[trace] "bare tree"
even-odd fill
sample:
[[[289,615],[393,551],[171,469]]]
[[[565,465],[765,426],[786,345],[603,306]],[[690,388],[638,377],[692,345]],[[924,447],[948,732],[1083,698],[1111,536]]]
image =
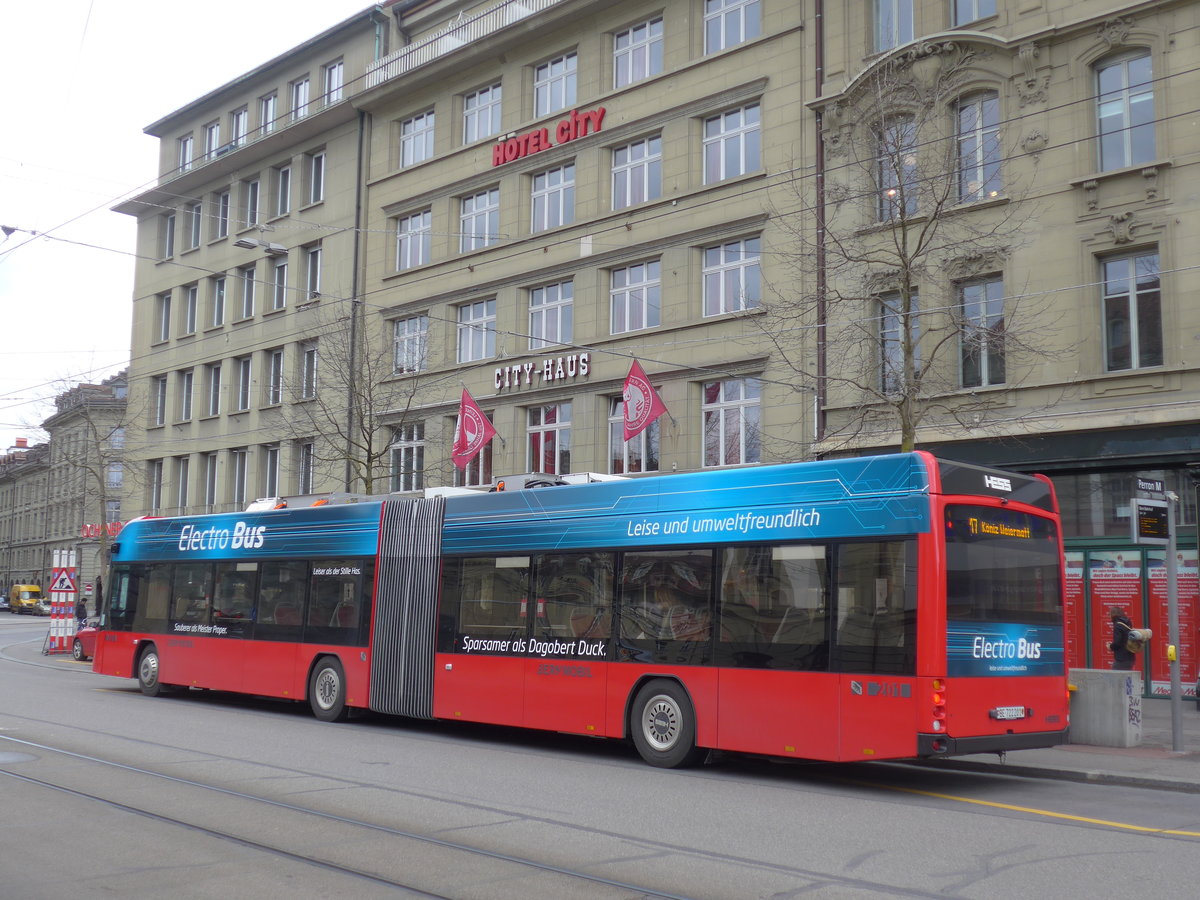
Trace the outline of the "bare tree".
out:
[[[346,491],[373,494],[389,491],[390,457],[396,434],[405,432],[408,425],[423,422],[418,408],[427,397],[440,399],[446,384],[455,379],[453,374],[429,375],[423,335],[400,344],[389,334],[371,334],[362,319],[361,303],[346,301],[320,317],[318,326],[310,331],[318,337],[301,345],[302,358],[288,389],[291,402],[287,428],[290,438],[312,444],[313,463],[324,468],[335,478],[338,468],[343,470],[342,483]]]
[[[1047,345],[1046,302],[1024,296],[999,275],[1022,243],[1023,226],[1034,213],[1034,203],[1017,197],[1020,180],[1028,180],[1036,156],[1016,157],[999,115],[998,93],[984,88],[979,56],[967,44],[918,44],[902,55],[877,62],[821,110],[825,159],[814,190],[811,179],[800,181],[798,208],[781,214],[792,243],[786,255],[795,277],[786,285],[772,283],[765,315],[756,319],[799,386],[814,391],[823,417],[814,452],[875,445],[914,449],[919,433],[944,437],[962,427],[983,432],[1004,427],[1012,415],[1012,391],[1028,378]]]

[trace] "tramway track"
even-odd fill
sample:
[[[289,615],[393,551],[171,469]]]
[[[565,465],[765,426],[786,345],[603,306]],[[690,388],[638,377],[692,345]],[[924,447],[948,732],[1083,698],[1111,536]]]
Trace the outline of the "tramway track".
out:
[[[43,790],[58,792],[117,813],[148,818],[167,827],[184,829],[281,860],[311,867],[346,881],[347,892],[355,884],[408,891],[414,896],[442,898],[600,898],[689,900],[728,896],[712,886],[684,890],[601,875],[581,867],[480,846],[272,798],[0,734],[0,747],[62,761],[52,778],[19,772],[0,755],[0,775]],[[906,890],[853,877],[612,834],[597,834],[595,838],[613,841],[622,851],[598,854],[596,868],[653,866],[654,859],[674,855],[690,857],[729,876],[752,870],[787,880],[794,887],[801,884],[909,897],[940,897],[934,892]],[[496,809],[500,826],[518,828],[530,823],[547,824],[516,812]],[[311,773],[280,771],[280,776],[313,777]],[[104,790],[96,788],[97,770],[103,770]],[[354,782],[333,778],[347,787],[354,787]]]

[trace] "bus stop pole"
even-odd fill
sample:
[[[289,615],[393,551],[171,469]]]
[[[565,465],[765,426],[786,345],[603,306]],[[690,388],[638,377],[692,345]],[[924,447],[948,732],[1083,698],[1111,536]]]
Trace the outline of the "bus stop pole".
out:
[[[1169,661],[1171,688],[1172,747],[1175,752],[1183,751],[1182,708],[1182,688],[1179,655],[1180,637],[1178,601],[1178,577],[1176,524],[1175,520],[1178,497],[1173,491],[1166,491],[1168,530],[1167,558],[1168,602],[1168,642],[1170,649]]]

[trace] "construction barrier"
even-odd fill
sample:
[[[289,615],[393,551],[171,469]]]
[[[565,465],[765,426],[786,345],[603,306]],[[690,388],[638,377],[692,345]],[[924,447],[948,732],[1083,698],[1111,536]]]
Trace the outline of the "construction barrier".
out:
[[[75,550],[55,550],[53,554],[53,570],[50,591],[50,623],[48,636],[43,646],[45,654],[70,653],[76,629],[75,609],[77,594],[77,576]]]

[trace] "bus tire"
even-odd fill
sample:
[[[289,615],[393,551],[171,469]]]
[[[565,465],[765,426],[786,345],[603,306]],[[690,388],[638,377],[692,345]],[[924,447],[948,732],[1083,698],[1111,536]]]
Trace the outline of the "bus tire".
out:
[[[347,716],[345,675],[340,661],[334,657],[324,657],[317,662],[310,677],[308,691],[310,706],[315,717],[322,721],[332,722],[344,720]]]
[[[696,746],[696,722],[693,707],[686,693],[678,683],[663,678],[649,682],[638,691],[631,712],[630,732],[637,751],[646,762],[657,767],[672,768],[686,767],[699,761],[704,751]]]
[[[145,695],[153,697],[169,692],[169,686],[162,683],[160,679],[160,659],[155,644],[148,644],[138,657],[137,674],[140,689]]]

